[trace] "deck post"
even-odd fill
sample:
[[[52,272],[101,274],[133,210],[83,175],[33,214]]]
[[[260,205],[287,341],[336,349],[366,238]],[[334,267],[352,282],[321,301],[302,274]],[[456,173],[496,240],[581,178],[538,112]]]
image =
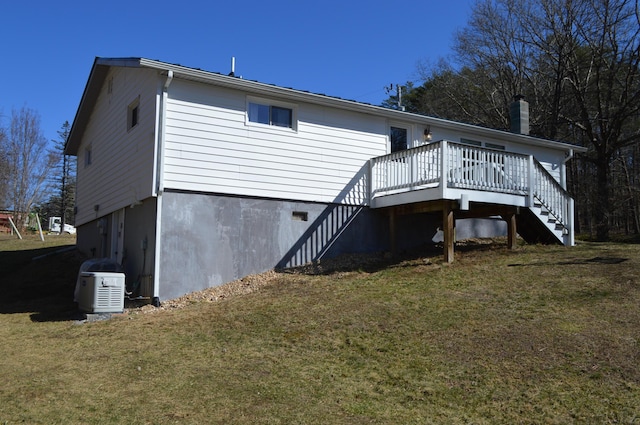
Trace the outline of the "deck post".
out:
[[[454,230],[455,224],[454,213],[450,203],[445,201],[443,204],[443,222],[442,227],[444,238],[444,261],[447,263],[452,263],[454,260]]]
[[[391,255],[394,256],[397,254],[397,250],[396,219],[396,213],[395,208],[391,208],[389,215],[389,227],[390,245]]]
[[[503,218],[507,224],[507,243],[508,249],[513,250],[517,247],[516,237],[517,233],[517,226],[516,217],[515,213],[510,213],[503,216]]]
[[[447,172],[449,160],[448,161],[447,143],[445,139],[440,142],[441,155],[440,162],[440,189],[441,193],[440,194],[443,199],[446,199],[446,194],[448,181]]]
[[[527,207],[532,208],[534,205],[535,181],[534,167],[535,167],[533,155],[529,155],[528,164],[528,185],[527,183],[528,190],[528,198],[527,196],[528,203]]]

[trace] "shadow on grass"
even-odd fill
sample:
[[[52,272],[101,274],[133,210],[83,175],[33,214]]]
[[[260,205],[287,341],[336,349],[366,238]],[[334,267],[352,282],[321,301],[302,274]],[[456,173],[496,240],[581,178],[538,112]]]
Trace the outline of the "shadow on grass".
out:
[[[352,254],[344,254],[334,258],[320,259],[304,265],[285,269],[277,269],[281,273],[297,273],[315,275],[326,275],[337,272],[347,272],[360,271],[368,273],[374,273],[386,268],[409,267],[415,267],[414,261],[420,260],[426,264],[437,264],[443,261],[444,247],[442,243],[430,243],[413,249],[404,251],[392,256],[387,252]],[[488,238],[484,239],[472,239],[460,241],[456,243],[455,251],[464,254],[485,251],[507,250],[506,242],[499,239]]]
[[[73,294],[78,271],[81,263],[86,259],[71,245],[43,248],[0,252],[0,314],[9,314],[30,313],[31,320],[39,322],[74,320],[78,317],[77,307],[73,300]]]
[[[576,259],[567,261],[549,262],[537,262],[524,264],[520,263],[508,264],[508,267],[538,266],[563,265],[576,265],[599,264],[606,264],[610,265],[623,263],[628,260],[628,258],[614,257],[595,257],[590,259]]]

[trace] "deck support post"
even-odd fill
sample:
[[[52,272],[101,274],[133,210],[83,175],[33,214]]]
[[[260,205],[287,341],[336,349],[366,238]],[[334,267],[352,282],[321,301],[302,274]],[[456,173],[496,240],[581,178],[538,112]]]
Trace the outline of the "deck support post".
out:
[[[507,243],[508,249],[515,249],[517,245],[516,241],[517,229],[516,221],[516,217],[515,213],[511,213],[503,215],[503,219],[507,222]]]
[[[442,227],[444,239],[444,261],[447,263],[452,263],[454,260],[454,231],[455,225],[454,212],[449,202],[443,202],[443,220]]]
[[[390,245],[391,255],[394,256],[397,254],[397,246],[396,223],[396,212],[395,208],[391,208],[389,214],[389,229]]]

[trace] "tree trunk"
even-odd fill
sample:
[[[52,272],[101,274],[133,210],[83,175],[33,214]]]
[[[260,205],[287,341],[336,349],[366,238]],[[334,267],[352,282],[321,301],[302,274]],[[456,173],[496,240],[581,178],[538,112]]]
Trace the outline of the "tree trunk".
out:
[[[610,163],[607,156],[603,157],[598,157],[595,163],[596,167],[597,184],[595,192],[596,198],[594,201],[594,220],[596,231],[596,241],[605,241],[609,239],[610,198]]]

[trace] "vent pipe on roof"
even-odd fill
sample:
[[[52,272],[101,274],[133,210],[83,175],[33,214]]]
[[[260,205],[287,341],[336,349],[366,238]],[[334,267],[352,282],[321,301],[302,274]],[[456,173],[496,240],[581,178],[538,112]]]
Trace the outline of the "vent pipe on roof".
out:
[[[529,135],[529,106],[528,102],[524,100],[524,96],[520,95],[514,95],[510,108],[510,129],[512,133],[527,135]]]
[[[235,57],[232,57],[231,60],[231,72],[227,75],[231,76],[235,76]]]

